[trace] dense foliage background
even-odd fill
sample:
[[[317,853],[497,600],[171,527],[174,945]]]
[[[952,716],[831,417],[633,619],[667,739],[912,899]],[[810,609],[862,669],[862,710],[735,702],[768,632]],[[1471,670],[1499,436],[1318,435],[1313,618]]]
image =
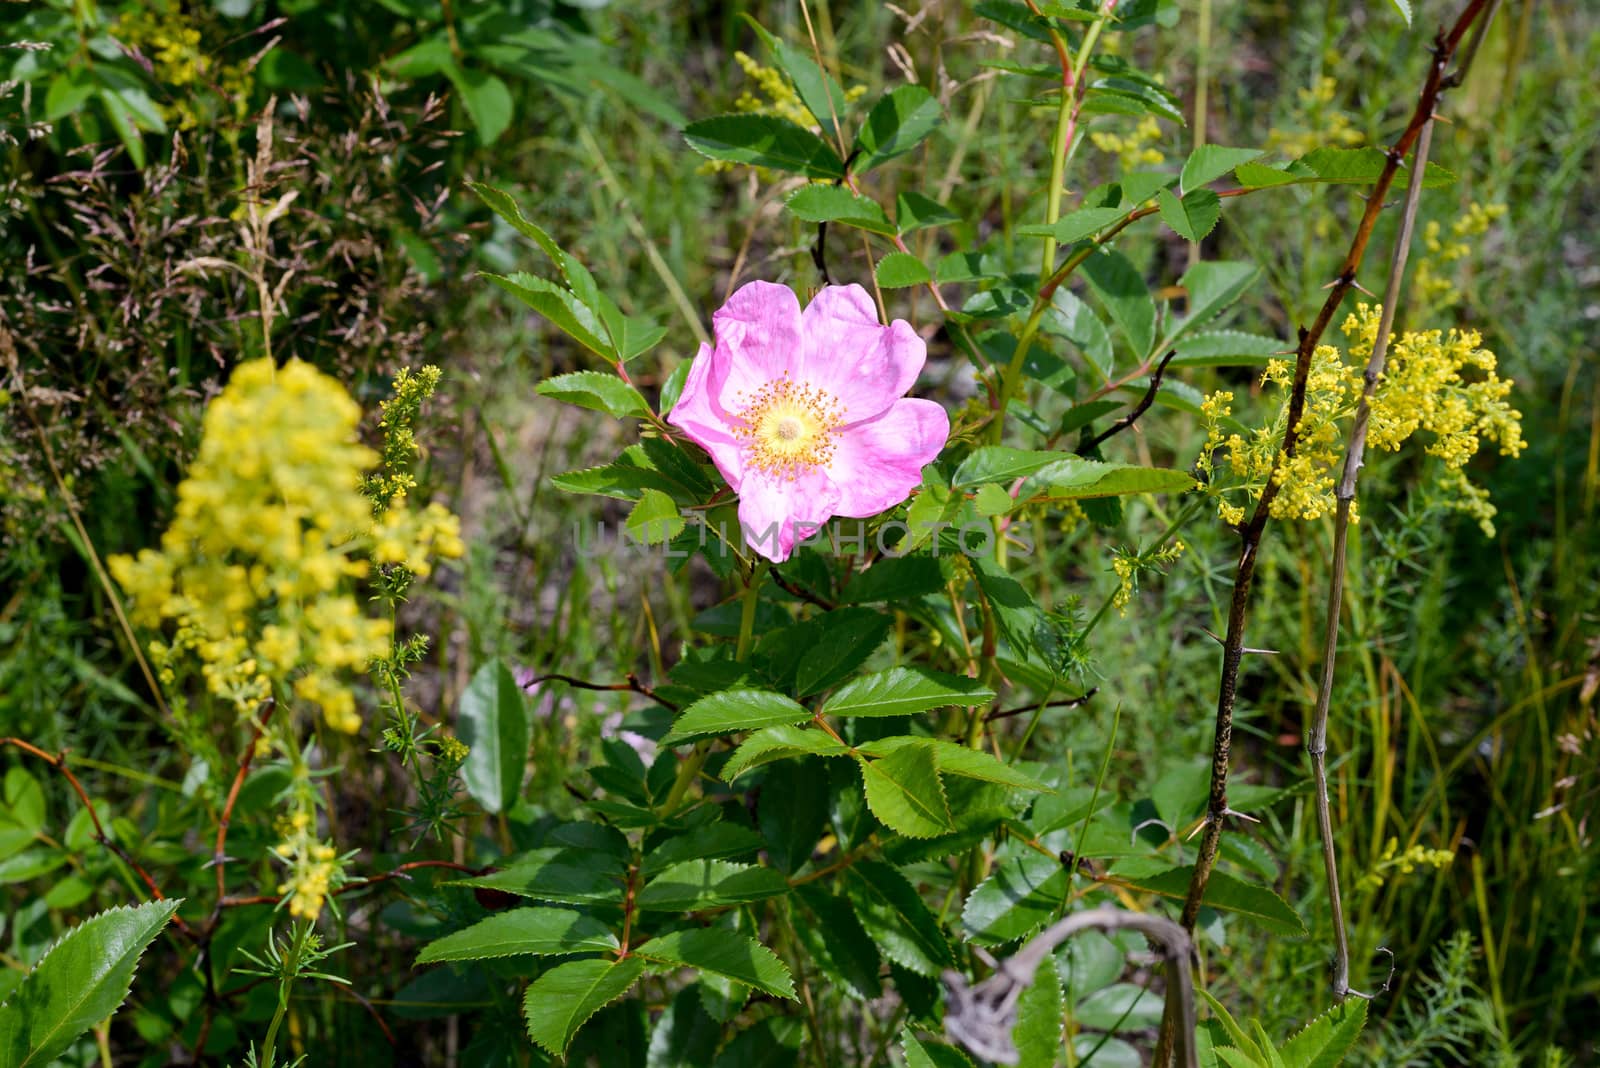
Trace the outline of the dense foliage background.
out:
[[[534,391],[593,358],[480,274],[532,269],[536,250],[466,186],[499,188],[593,274],[627,314],[667,330],[629,372],[652,402],[690,356],[735,282],[760,278],[814,288],[817,227],[783,208],[799,179],[697,156],[681,133],[697,117],[798,107],[771,41],[827,56],[851,101],[918,83],[943,105],[943,124],[889,173],[948,206],[955,220],[908,238],[921,259],[980,252],[979,289],[1003,305],[1039,257],[1016,227],[1041,220],[1054,108],[1028,104],[1055,56],[1017,4],[554,3],[541,0],[35,0],[0,6],[0,613],[0,734],[10,738],[0,814],[1,992],[10,992],[60,935],[96,912],[149,899],[129,855],[202,927],[215,904],[212,836],[227,811],[228,893],[267,901],[228,908],[201,957],[175,927],[154,938],[123,1010],[61,1055],[68,1064],[238,1063],[273,1030],[281,1063],[559,1064],[524,1039],[519,962],[416,966],[419,948],[503,908],[494,891],[442,885],[536,848],[595,846],[558,830],[588,813],[618,821],[668,788],[649,766],[674,708],[706,692],[740,628],[741,580],[702,558],[675,568],[620,536],[628,502],[562,493],[549,476],[611,461],[636,428]],[[1421,452],[1367,456],[1331,731],[1332,799],[1357,988],[1379,989],[1354,1059],[1370,1064],[1595,1063],[1600,961],[1594,852],[1600,621],[1592,566],[1600,540],[1600,399],[1596,379],[1600,14],[1582,4],[1504,3],[1433,136],[1433,160],[1456,178],[1423,198],[1405,328],[1475,326],[1515,385],[1527,450],[1471,466],[1498,509],[1491,538],[1442,498]],[[314,964],[277,899],[290,769],[274,755],[230,787],[249,731],[163,708],[130,643],[101,560],[156,545],[201,442],[202,413],[238,365],[268,354],[259,311],[271,290],[270,350],[331,374],[366,411],[363,439],[382,450],[381,408],[402,368],[440,367],[438,390],[407,417],[420,447],[410,496],[458,513],[465,554],[389,597],[399,635],[428,637],[390,665],[405,692],[361,685],[362,730],[305,740],[317,770],[315,807],[349,882],[320,923],[331,956]],[[1106,839],[1065,877],[1099,888],[1109,860],[1132,849],[1182,854],[1206,796],[1217,672],[1238,535],[1174,493],[1020,516],[1034,550],[1011,573],[1068,626],[1059,703],[1036,715],[1038,680],[1020,679],[998,733],[1054,785],[1059,828],[1109,803]],[[1406,121],[1447,4],[1302,4],[1185,0],[1103,47],[1170,91],[1173,116],[1108,109],[1091,117],[1068,184],[1074,194],[1131,170],[1177,170],[1198,140],[1259,147],[1290,160],[1320,146],[1386,145]],[[1263,541],[1248,641],[1237,721],[1234,804],[1259,821],[1232,825],[1222,859],[1288,901],[1306,933],[1288,934],[1208,910],[1202,919],[1205,990],[1279,1041],[1327,1007],[1328,913],[1303,747],[1320,661],[1330,520],[1275,522]],[[767,937],[805,992],[800,1004],[723,979],[685,988],[664,973],[578,1033],[568,1064],[958,1063],[899,1039],[904,1025],[938,1022],[937,969],[842,958],[821,936],[848,889],[796,898],[781,924],[750,906],[714,922]],[[1122,246],[1163,300],[1195,259],[1253,262],[1261,272],[1224,325],[1286,340],[1314,315],[1347,247],[1361,191],[1315,183],[1232,206],[1200,244],[1152,223]],[[1152,1045],[1161,1001],[1135,989],[1158,971],[1135,937],[1062,953],[1071,1064],[1132,1064]],[[808,885],[817,835],[841,856],[890,836],[811,762],[772,765],[756,789],[800,798],[815,835],[765,820],[754,793],[724,797],[725,819],[761,836],[722,844]],[[1226,387],[1241,418],[1272,410],[1259,370],[1193,362],[1103,458],[1188,470],[1205,440],[1199,398]],[[862,864],[890,867],[975,971],[966,868],[900,838]],[[956,412],[979,404],[965,352],[923,288],[884,289],[888,309],[930,338],[920,393]],[[844,564],[781,568],[760,605],[760,627],[846,602]],[[884,250],[837,226],[825,240],[832,280],[869,286]],[[870,668],[944,639],[911,615]],[[1118,572],[1127,551],[1159,549],[1179,518],[1185,552]],[[1361,282],[1379,287],[1395,223],[1389,213]],[[495,742],[521,734],[527,759],[484,763]],[[1137,909],[1173,910],[1136,886],[1107,895]],[[99,819],[51,763],[61,751]],[[1065,330],[1041,348],[1065,358],[1081,340]]]

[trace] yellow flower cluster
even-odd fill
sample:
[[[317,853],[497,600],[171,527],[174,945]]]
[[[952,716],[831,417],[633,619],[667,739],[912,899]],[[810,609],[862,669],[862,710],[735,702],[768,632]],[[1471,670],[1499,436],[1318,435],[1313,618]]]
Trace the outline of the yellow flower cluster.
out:
[[[179,88],[205,82],[233,102],[235,114],[241,114],[247,105],[251,84],[250,64],[228,64],[220,61],[203,47],[201,32],[176,3],[139,5],[117,19],[112,30],[118,40],[149,58],[155,79],[164,85]],[[175,104],[161,107],[166,118],[191,127],[198,119],[190,99],[181,95]]]
[[[110,559],[111,571],[131,599],[134,621],[152,629],[174,623],[172,640],[151,647],[167,682],[181,653],[196,654],[209,691],[248,715],[281,684],[320,708],[331,728],[352,733],[361,725],[345,674],[389,652],[389,622],[364,617],[350,585],[370,572],[369,556],[379,562],[401,562],[424,574],[431,555],[460,555],[461,546],[456,518],[437,505],[416,513],[396,508],[373,520],[371,502],[361,494],[364,473],[378,457],[355,440],[360,410],[338,383],[298,360],[276,369],[269,359],[242,364],[205,413],[200,451],[179,489],[175,516],[158,549]]]
[[[1139,589],[1139,578],[1146,572],[1164,573],[1166,567],[1176,561],[1187,548],[1182,540],[1174,540],[1170,545],[1142,554],[1126,549],[1118,549],[1114,551],[1112,567],[1119,580],[1119,585],[1112,598],[1112,604],[1120,611],[1124,610]]]
[[[1166,158],[1156,145],[1161,140],[1162,132],[1156,118],[1147,115],[1142,117],[1131,133],[1124,136],[1109,132],[1095,131],[1090,133],[1090,138],[1095,147],[1104,152],[1118,156],[1121,167],[1125,170],[1133,170],[1143,166],[1160,165]]]
[[[1390,339],[1385,370],[1370,405],[1368,447],[1396,451],[1420,430],[1429,433],[1425,453],[1442,461],[1444,469],[1437,482],[1447,506],[1474,516],[1487,536],[1493,536],[1493,508],[1484,490],[1468,481],[1463,468],[1488,441],[1503,455],[1518,456],[1524,447],[1519,413],[1506,402],[1514,383],[1496,375],[1496,356],[1484,348],[1476,330],[1406,332]],[[1361,303],[1343,324],[1350,364],[1336,346],[1322,345],[1314,351],[1295,456],[1279,464],[1274,480],[1278,488],[1269,511],[1273,518],[1317,519],[1336,510],[1335,487],[1343,465],[1344,426],[1353,416],[1362,392],[1365,364],[1373,353],[1382,307]],[[1234,401],[1231,391],[1214,392],[1201,406],[1207,434],[1198,468],[1215,483],[1215,451],[1226,448],[1228,468],[1253,499],[1259,497],[1278,455],[1287,420],[1287,395],[1292,387],[1293,365],[1287,360],[1269,361],[1261,384],[1276,387],[1285,397],[1273,422],[1246,435],[1224,430]],[[1243,521],[1244,509],[1216,490],[1220,517],[1231,526]],[[1360,518],[1352,501],[1352,522]]]
[[[1425,224],[1423,235],[1424,246],[1428,254],[1420,259],[1414,281],[1417,298],[1427,306],[1436,309],[1455,304],[1461,299],[1461,294],[1452,280],[1446,277],[1441,269],[1466,258],[1472,250],[1470,239],[1481,236],[1498,220],[1506,214],[1506,204],[1483,205],[1475,202],[1468,205],[1467,211],[1451,222],[1448,241],[1439,220],[1432,220]]]
[[[1381,888],[1391,874],[1406,876],[1424,866],[1440,869],[1448,867],[1455,860],[1455,854],[1449,849],[1430,849],[1416,843],[1400,853],[1397,838],[1390,837],[1378,862],[1358,880],[1356,889],[1361,892],[1370,892]]]
[[[1336,79],[1324,75],[1312,87],[1298,91],[1299,110],[1306,125],[1306,129],[1285,131],[1275,127],[1270,130],[1266,148],[1282,153],[1292,159],[1300,157],[1319,147],[1359,147],[1364,138],[1347,113],[1334,105],[1338,87]]]
[[[292,917],[316,920],[339,873],[338,857],[333,847],[318,840],[313,831],[313,821],[309,810],[297,809],[281,826],[286,838],[273,848],[273,852],[288,868],[287,879],[279,886],[278,893],[286,896],[288,911]]]

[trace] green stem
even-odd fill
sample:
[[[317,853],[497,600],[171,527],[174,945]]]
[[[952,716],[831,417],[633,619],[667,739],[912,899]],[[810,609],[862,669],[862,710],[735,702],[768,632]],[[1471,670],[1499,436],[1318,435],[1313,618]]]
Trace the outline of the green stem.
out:
[[[747,658],[753,643],[754,627],[760,588],[769,564],[763,560],[752,567],[743,597],[739,632],[736,647],[736,660],[743,662]],[[690,754],[680,767],[661,810],[669,817],[679,807],[692,784],[697,778],[709,753],[710,741],[705,740],[695,744]]]

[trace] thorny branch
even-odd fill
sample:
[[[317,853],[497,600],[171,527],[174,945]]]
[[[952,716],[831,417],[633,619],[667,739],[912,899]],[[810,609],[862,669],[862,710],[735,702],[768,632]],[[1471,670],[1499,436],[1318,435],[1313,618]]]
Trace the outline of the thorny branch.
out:
[[[1220,845],[1223,823],[1230,812],[1227,795],[1234,708],[1250,593],[1259,547],[1277,491],[1277,475],[1284,461],[1294,456],[1304,407],[1312,356],[1347,293],[1353,287],[1379,214],[1402,162],[1433,117],[1451,59],[1469,29],[1488,6],[1491,0],[1470,0],[1451,29],[1436,35],[1431,63],[1415,109],[1402,135],[1386,153],[1386,162],[1366,200],[1366,205],[1346,257],[1312,326],[1300,330],[1292,388],[1289,397],[1284,440],[1254,511],[1241,532],[1241,548],[1230,604],[1217,705],[1210,788],[1203,836],[1180,922],[1192,932]]]
[[[1178,350],[1174,349],[1167,352],[1154,369],[1146,392],[1134,408],[1105,431],[1091,439],[1077,450],[1078,455],[1085,456],[1091,453],[1107,440],[1119,433],[1128,429],[1150,408],[1159,390],[1166,369],[1171,360],[1176,357]]]

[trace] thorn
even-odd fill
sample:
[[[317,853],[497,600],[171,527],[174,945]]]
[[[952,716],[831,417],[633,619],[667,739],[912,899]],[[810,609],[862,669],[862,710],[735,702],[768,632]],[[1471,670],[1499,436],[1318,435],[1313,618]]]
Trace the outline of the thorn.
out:
[[[1202,628],[1203,632],[1214,640],[1220,645],[1224,645],[1226,644],[1224,639],[1216,634],[1208,628]]]
[[[993,955],[988,952],[981,946],[974,944],[971,947],[974,954],[985,966],[991,970],[998,970],[999,963]]]
[[[1259,825],[1261,821],[1257,818],[1227,807],[1224,811],[1224,817],[1233,817],[1250,823]]]
[[[211,868],[237,860],[238,858],[223,854],[214,856],[205,862],[202,866],[203,869]]]
[[[1360,292],[1374,299],[1378,299],[1375,294],[1372,293],[1353,278],[1351,282],[1352,287],[1356,289]]]

